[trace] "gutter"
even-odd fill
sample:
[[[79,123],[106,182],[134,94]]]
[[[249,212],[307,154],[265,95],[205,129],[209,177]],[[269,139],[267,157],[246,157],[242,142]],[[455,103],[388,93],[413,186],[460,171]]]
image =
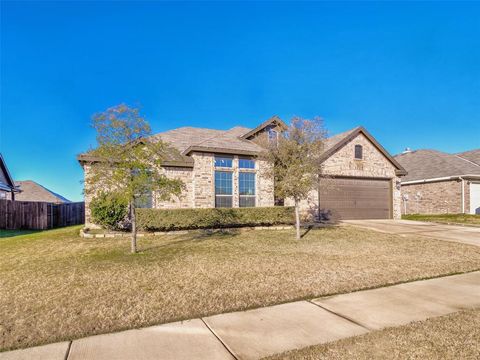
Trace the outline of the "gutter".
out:
[[[476,174],[468,174],[464,175],[458,175],[443,177],[434,178],[417,180],[407,181],[401,183],[402,187],[404,185],[417,184],[435,182],[453,180],[463,180],[472,178],[475,179],[480,179],[480,175]]]

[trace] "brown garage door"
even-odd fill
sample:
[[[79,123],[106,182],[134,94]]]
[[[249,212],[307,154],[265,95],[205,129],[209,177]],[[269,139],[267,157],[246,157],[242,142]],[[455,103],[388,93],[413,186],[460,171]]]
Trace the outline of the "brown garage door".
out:
[[[319,194],[320,213],[322,218],[334,220],[345,219],[386,219],[390,218],[390,206],[391,200],[390,181],[382,179],[377,180],[360,178],[332,178],[321,180]]]

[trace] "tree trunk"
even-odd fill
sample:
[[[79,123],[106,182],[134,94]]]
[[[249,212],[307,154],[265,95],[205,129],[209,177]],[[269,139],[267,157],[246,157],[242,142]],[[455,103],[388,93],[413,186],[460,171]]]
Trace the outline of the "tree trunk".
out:
[[[295,199],[295,217],[296,225],[295,223],[296,229],[296,239],[299,240],[301,239],[300,228],[300,214],[299,205],[299,201]]]
[[[136,253],[137,251],[137,238],[136,217],[136,213],[134,201],[131,201],[130,205],[131,223],[131,253]]]

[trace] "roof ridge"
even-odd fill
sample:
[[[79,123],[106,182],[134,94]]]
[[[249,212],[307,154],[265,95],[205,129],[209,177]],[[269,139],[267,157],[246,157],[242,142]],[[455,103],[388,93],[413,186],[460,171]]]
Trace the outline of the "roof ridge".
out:
[[[456,154],[451,154],[454,156],[469,163],[474,165],[478,167],[480,167],[480,164],[478,164],[465,158],[463,158],[463,157]]]
[[[205,139],[199,143],[198,143],[193,146],[200,146],[204,143],[215,138],[222,137],[224,137],[229,132],[233,129],[236,127],[234,127],[228,130],[223,131],[223,133],[221,134],[212,136]],[[241,138],[237,136],[236,138],[240,139]],[[250,141],[247,142],[251,143]]]

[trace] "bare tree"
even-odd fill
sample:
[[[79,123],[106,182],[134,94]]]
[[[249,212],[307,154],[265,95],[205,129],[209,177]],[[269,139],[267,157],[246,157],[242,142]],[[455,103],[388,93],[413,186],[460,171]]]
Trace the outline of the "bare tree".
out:
[[[300,240],[300,201],[306,199],[311,190],[318,188],[319,177],[322,172],[321,156],[324,149],[324,143],[326,136],[326,131],[321,118],[317,117],[311,120],[298,117],[294,117],[286,130],[280,133],[276,140],[270,141],[264,145],[265,150],[261,157],[271,165],[266,171],[267,175],[274,177],[275,189],[275,195],[280,198],[287,199],[293,199],[295,207],[296,238]]]
[[[131,226],[131,253],[137,252],[137,226],[135,205],[137,201],[144,201],[146,196],[154,191],[161,200],[167,200],[174,196],[180,195],[184,186],[182,180],[168,178],[162,173],[161,168],[162,161],[176,151],[161,140],[151,137],[151,128],[147,121],[140,114],[138,109],[121,104],[94,115],[92,126],[96,129],[98,146],[88,153],[96,159],[91,168],[92,173],[86,180],[89,186],[87,188],[94,192],[100,185],[104,191],[113,191],[128,202]]]

